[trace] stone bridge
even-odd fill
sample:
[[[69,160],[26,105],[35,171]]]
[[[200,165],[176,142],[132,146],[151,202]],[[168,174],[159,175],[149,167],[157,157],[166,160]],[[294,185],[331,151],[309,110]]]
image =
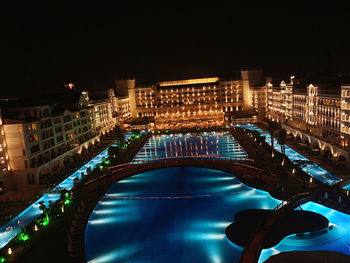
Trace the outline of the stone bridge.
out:
[[[194,157],[192,158],[180,158],[182,157],[174,159],[160,159],[148,160],[144,162],[135,162],[123,164],[111,167],[108,170],[104,175],[84,183],[86,185],[97,183],[102,181],[111,183],[118,181],[136,174],[156,169],[179,166],[190,166],[214,169],[226,172],[231,173],[238,177],[249,178],[258,178],[266,186],[273,186],[277,181],[276,175],[268,173],[263,170],[250,165],[251,161],[243,162],[234,161],[222,158],[223,159],[214,159]]]

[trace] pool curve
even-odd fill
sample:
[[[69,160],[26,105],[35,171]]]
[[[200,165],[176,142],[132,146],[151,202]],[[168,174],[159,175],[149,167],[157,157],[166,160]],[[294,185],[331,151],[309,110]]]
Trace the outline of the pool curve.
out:
[[[225,236],[225,227],[233,221],[235,213],[243,209],[253,208],[264,209],[273,209],[280,201],[272,197],[266,192],[252,188],[243,184],[228,173],[206,168],[190,167],[175,167],[158,169],[138,174],[114,184],[100,201],[91,215],[85,232],[85,246],[88,263],[139,262],[222,262],[238,262],[243,249],[229,242]],[[350,254],[350,216],[313,202],[309,202],[301,206],[303,210],[312,211],[326,216],[333,227],[326,233],[315,235],[307,233],[303,236],[292,235],[285,238],[276,246],[262,251],[259,262],[263,262],[272,255],[285,251],[298,250],[330,250]]]

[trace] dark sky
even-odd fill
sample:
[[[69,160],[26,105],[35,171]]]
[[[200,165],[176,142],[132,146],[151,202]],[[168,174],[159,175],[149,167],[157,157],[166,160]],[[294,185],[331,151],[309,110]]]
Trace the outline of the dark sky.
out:
[[[229,5],[213,4],[220,1],[212,1],[195,5],[184,4],[178,1],[163,1],[164,5],[139,4],[136,0],[127,5],[99,5],[97,1],[93,4],[58,6],[36,6],[32,0],[27,6],[3,7],[0,12],[1,22],[0,97],[13,96],[19,93],[29,93],[63,89],[64,83],[73,82],[78,88],[95,90],[113,88],[115,79],[122,78],[135,77],[141,82],[155,82],[161,80],[208,76],[234,76],[236,71],[244,67],[255,68],[263,68],[267,75],[287,75],[301,71],[323,74],[331,69],[335,72],[350,72],[350,31],[349,4],[333,1],[305,1],[309,4],[298,4],[294,1],[288,6],[285,1],[279,6],[262,1],[258,4],[252,1],[243,1],[247,4],[239,4],[232,0]]]

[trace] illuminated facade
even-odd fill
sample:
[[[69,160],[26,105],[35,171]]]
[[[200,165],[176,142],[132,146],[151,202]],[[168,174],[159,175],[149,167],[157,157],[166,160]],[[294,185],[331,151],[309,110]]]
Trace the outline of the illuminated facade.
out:
[[[250,108],[258,113],[259,118],[264,118],[266,114],[267,102],[267,89],[266,85],[258,87],[253,87],[250,89],[251,99],[251,104]]]
[[[335,145],[346,147],[350,146],[349,127],[350,98],[349,94],[350,86],[343,86],[339,87],[333,84],[309,84],[302,87],[296,87],[292,77],[290,83],[285,83],[283,80],[279,85],[275,85],[270,82],[267,85],[267,112],[266,116],[271,120],[283,123],[285,126],[289,126],[303,132],[305,132]]]
[[[350,86],[345,85],[341,87],[341,112],[340,125],[341,131],[343,134],[344,138],[349,138],[350,134]],[[348,146],[349,144],[349,139],[348,141]]]
[[[112,89],[106,92],[79,92],[71,88],[67,91],[46,96],[38,96],[24,99],[2,100],[3,118],[0,117],[0,166],[1,170],[0,187],[0,193],[3,186],[3,182],[10,178],[10,182],[18,188],[28,185],[46,184],[48,176],[60,173],[72,160],[73,154],[80,154],[82,150],[86,149],[91,145],[100,140],[100,136],[114,128],[117,123],[121,124],[130,117],[129,98],[122,97],[115,97]]]
[[[12,174],[13,182],[17,188],[28,185],[45,184],[48,176],[59,172],[70,161],[73,154],[81,152],[83,147],[87,147],[100,138],[94,131],[93,118],[93,108],[89,107],[85,97],[80,93],[76,94],[64,94],[60,103],[58,97],[56,103],[36,102],[30,105],[26,105],[26,101],[14,102],[15,106],[7,107],[4,111],[2,123],[2,129],[5,135],[5,140],[8,158],[8,164]],[[21,103],[22,107],[18,107]]]
[[[136,85],[134,80],[116,81],[116,91],[120,90],[127,89],[130,101],[131,117],[138,118],[150,117],[155,119],[156,128],[173,128],[203,126],[220,125],[224,123],[224,113],[234,111],[240,111],[251,108],[251,103],[247,104],[244,102],[251,99],[251,89],[253,84],[251,76],[255,76],[256,74],[248,74],[247,71],[241,71],[242,78],[236,79],[221,79],[217,77],[167,81],[160,82],[153,85],[142,86]],[[262,100],[257,100],[256,107],[260,109],[265,102]],[[259,72],[262,78],[261,70],[255,72]],[[261,78],[258,83],[262,83]]]
[[[111,93],[109,92],[82,92],[82,94],[88,102],[88,106],[93,109],[93,130],[100,135],[110,131],[116,126],[116,119],[113,115],[113,107],[114,97],[110,97]]]
[[[110,89],[109,88],[108,93],[109,100],[111,104],[111,109],[113,118],[115,118],[118,124],[122,124],[131,117],[130,106],[130,100],[128,96],[122,96],[116,97],[114,89]]]
[[[7,147],[4,130],[2,117],[1,110],[0,111],[0,193],[4,191],[5,191],[5,187],[8,183],[8,178],[7,178],[10,174],[10,167],[8,163],[8,158]]]
[[[113,110],[114,115],[116,118],[117,123],[122,123],[131,117],[131,115],[129,103],[130,100],[129,97],[114,97],[113,104],[114,102],[114,112]]]

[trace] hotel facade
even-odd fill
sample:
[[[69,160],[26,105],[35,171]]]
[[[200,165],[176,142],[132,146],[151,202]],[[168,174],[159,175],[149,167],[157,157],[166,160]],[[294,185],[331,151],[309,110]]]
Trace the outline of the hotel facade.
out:
[[[130,102],[131,118],[146,118],[154,120],[156,129],[205,126],[222,125],[224,122],[225,113],[250,109],[252,100],[250,90],[252,87],[256,88],[265,86],[261,70],[253,71],[241,71],[241,78],[233,79],[215,77],[169,81],[164,81],[149,85],[136,85],[135,80],[120,80],[116,81],[116,91],[128,95]],[[257,102],[256,107],[261,109]]]
[[[7,149],[8,149],[7,144],[5,138],[5,134],[3,122],[2,118],[1,109],[0,112],[0,193],[5,191],[5,185],[8,185],[13,186],[9,177],[11,170],[9,163],[9,159]]]
[[[100,136],[111,130],[117,125],[117,121],[122,122],[129,113],[125,112],[130,108],[125,106],[125,99],[116,104],[123,112],[119,113],[117,109],[113,108],[114,97],[109,97],[107,92],[98,95],[91,92],[90,98],[88,92],[70,91],[43,97],[38,96],[30,99],[16,99],[8,101],[2,101],[3,114],[0,118],[0,166],[1,170],[0,179],[0,191],[15,188],[20,189],[31,186],[46,184],[48,176],[59,174],[72,161],[72,157],[80,153],[100,140]]]
[[[280,122],[284,128],[302,141],[308,143],[311,147],[315,147],[324,150],[328,150],[335,156],[343,155],[349,164],[350,128],[350,86],[338,84],[334,82],[317,84],[316,80],[313,84],[297,80],[292,76],[289,82],[282,81],[278,83],[267,82],[267,107],[266,116],[269,120]]]
[[[350,161],[349,151],[350,141],[350,85],[340,85],[339,82],[318,80],[310,81],[302,79],[296,79],[292,75],[288,81],[273,82],[271,78],[264,78],[261,70],[242,70],[239,78],[233,79],[214,77],[168,81],[164,81],[149,85],[138,85],[134,79],[116,81],[116,91],[129,96],[131,117],[137,119],[145,118],[149,121],[154,121],[155,129],[162,129],[188,127],[206,127],[214,125],[220,125],[227,121],[226,114],[238,111],[253,110],[261,121],[267,119],[281,123],[282,127],[295,136],[299,137],[301,141],[309,143],[311,147],[316,147],[322,150],[329,150],[335,157],[341,155],[346,159],[349,167]]]

